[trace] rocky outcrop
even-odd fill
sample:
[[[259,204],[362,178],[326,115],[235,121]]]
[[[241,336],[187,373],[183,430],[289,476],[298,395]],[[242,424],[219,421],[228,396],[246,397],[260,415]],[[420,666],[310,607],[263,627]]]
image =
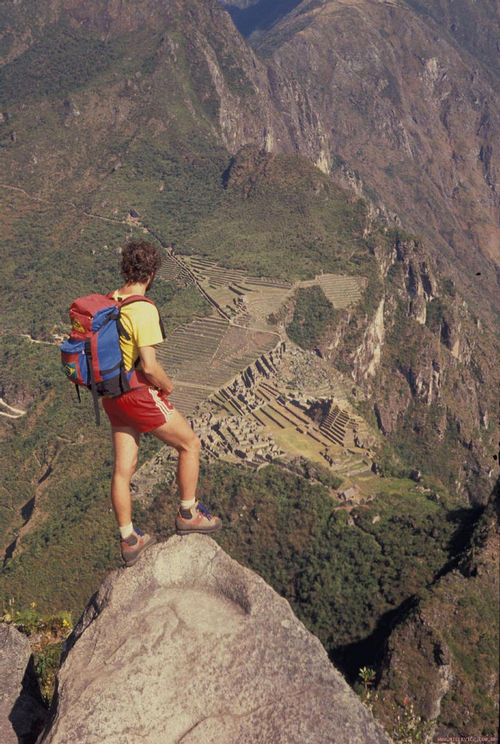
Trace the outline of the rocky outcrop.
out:
[[[390,744],[387,736],[331,664],[320,642],[295,618],[288,603],[252,572],[232,560],[207,536],[175,537],[151,549],[136,566],[111,573],[87,607],[69,643],[69,648],[59,675],[58,702],[52,725],[43,739],[44,744],[94,743],[125,744],[141,739],[151,744],[211,744],[245,744],[249,742],[308,743]]]
[[[385,298],[382,298],[378,306],[373,319],[364,333],[362,345],[355,351],[353,375],[357,382],[367,377],[374,377],[380,364],[385,333],[384,324],[384,312]]]
[[[419,710],[426,719],[433,720],[437,719],[440,713],[442,699],[449,690],[453,676],[450,650],[424,612],[419,608],[390,636],[387,652],[387,666],[384,670],[382,686],[406,691],[413,701],[416,697],[419,702]]]
[[[28,742],[32,742],[45,723],[47,716],[46,710],[41,703],[39,693],[30,665],[31,650],[28,638],[11,625],[0,624],[0,744],[24,744]]]
[[[427,312],[427,304],[437,295],[437,282],[434,276],[434,271],[429,264],[429,259],[424,253],[418,242],[414,239],[402,240],[396,237],[395,241],[396,257],[404,276],[404,286],[409,304],[408,309],[408,315],[424,326],[426,322]]]

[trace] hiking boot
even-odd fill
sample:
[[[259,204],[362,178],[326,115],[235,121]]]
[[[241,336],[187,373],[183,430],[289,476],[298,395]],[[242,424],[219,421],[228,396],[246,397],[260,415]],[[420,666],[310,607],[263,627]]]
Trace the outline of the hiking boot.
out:
[[[180,508],[177,514],[176,521],[176,530],[177,534],[199,533],[211,533],[217,531],[222,525],[221,518],[211,515],[206,507],[200,502],[196,502],[194,506],[190,509],[186,509]]]
[[[134,527],[134,530],[130,536],[125,539],[121,539],[121,549],[122,557],[127,567],[134,565],[144,551],[156,542],[156,538],[147,534],[142,533],[138,528]]]

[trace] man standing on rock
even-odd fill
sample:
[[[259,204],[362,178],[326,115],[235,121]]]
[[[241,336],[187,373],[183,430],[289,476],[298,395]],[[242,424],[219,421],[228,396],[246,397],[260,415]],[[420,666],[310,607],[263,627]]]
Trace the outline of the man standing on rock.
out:
[[[147,548],[155,542],[155,538],[143,533],[132,525],[130,482],[136,466],[140,434],[149,432],[179,452],[177,479],[181,500],[176,519],[176,530],[179,535],[193,532],[212,533],[221,527],[221,520],[211,514],[196,498],[196,489],[198,480],[200,441],[184,417],[173,406],[167,398],[175,387],[156,358],[155,346],[164,341],[158,310],[151,302],[141,300],[122,306],[120,320],[129,337],[121,335],[120,342],[126,371],[136,368],[140,386],[114,398],[103,398],[103,406],[111,423],[114,454],[114,465],[111,488],[111,500],[120,531],[122,556],[127,567],[133,565]],[[121,270],[125,284],[113,293],[113,299],[120,300],[132,295],[145,296],[161,264],[161,255],[155,246],[144,241],[134,241],[126,244],[123,250]]]

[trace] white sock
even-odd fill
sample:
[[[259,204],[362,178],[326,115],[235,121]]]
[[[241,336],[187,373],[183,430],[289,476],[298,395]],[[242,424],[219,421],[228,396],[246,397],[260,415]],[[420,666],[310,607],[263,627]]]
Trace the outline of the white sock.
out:
[[[122,539],[126,539],[127,538],[132,534],[133,530],[133,523],[131,522],[128,524],[123,526],[119,526],[120,534]]]
[[[181,500],[180,503],[180,507],[183,509],[189,509],[193,508],[196,502],[196,498],[194,498],[190,500]]]

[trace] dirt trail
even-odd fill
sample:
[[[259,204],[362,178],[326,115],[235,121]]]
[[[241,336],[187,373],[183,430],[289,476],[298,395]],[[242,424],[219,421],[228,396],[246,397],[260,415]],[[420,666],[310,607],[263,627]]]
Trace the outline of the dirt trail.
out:
[[[26,333],[21,333],[17,335],[19,335],[24,338],[26,338],[32,343],[48,345],[58,345],[58,341],[48,341],[36,339],[34,338],[30,335]]]
[[[3,407],[7,409],[7,411],[0,410],[0,415],[7,416],[5,417],[16,419],[21,417],[25,415],[27,411],[20,409],[16,408],[7,404],[3,398],[0,398],[0,408]]]
[[[86,216],[108,222],[122,224],[129,224],[124,220],[107,217],[83,210],[74,203],[70,201],[63,201],[59,203],[64,204]],[[30,200],[50,205],[54,205],[54,202],[41,197],[31,195],[22,188],[14,186],[8,184],[0,183],[0,188],[20,193]]]

